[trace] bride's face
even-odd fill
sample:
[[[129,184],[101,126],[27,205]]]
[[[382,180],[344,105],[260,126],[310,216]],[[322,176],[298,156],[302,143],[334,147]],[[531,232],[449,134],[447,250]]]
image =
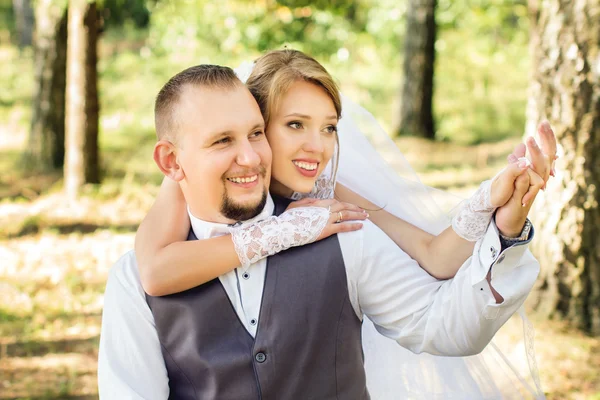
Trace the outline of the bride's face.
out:
[[[294,192],[306,193],[311,191],[317,178],[323,171],[333,154],[336,143],[338,117],[333,102],[324,89],[312,83],[301,80],[295,82],[279,101],[276,110],[272,113],[266,132],[267,137],[272,150],[272,172],[271,191],[279,195],[288,197]]]

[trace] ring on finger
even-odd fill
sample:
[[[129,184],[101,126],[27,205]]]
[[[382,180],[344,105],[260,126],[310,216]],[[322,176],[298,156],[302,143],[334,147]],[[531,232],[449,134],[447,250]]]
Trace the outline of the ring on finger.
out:
[[[336,222],[337,223],[338,223],[342,222],[343,216],[341,211],[339,211],[338,214],[338,218]]]

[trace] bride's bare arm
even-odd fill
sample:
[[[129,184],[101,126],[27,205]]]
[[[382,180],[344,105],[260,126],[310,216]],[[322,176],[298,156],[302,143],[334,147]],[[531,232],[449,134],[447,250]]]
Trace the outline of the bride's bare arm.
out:
[[[469,241],[458,235],[451,225],[437,236],[432,235],[425,231],[393,215],[340,184],[337,184],[335,190],[336,197],[342,201],[352,203],[369,210],[370,219],[381,229],[400,247],[415,260],[431,275],[439,279],[448,279],[453,277],[461,266],[472,254],[476,239]],[[490,200],[493,206],[492,211],[488,213],[490,219],[494,209],[505,204],[514,192],[514,180],[527,169],[527,165],[519,164],[510,164],[491,181]],[[484,221],[484,228],[489,224],[489,219]]]
[[[186,208],[185,200],[178,184],[165,177],[155,202],[138,229],[135,242],[136,256],[142,284],[146,293],[155,296],[171,294],[186,290],[207,282],[234,269],[243,263],[248,264],[292,246],[302,245],[340,232],[356,230],[362,227],[361,223],[337,224],[337,211],[343,211],[348,220],[358,220],[367,218],[359,207],[332,199],[308,203],[298,202],[292,203],[286,212],[278,217],[271,217],[239,229],[236,233],[202,240],[186,241],[190,228],[190,223]],[[255,240],[256,232],[261,231],[264,235],[281,236],[278,231],[284,223],[287,227],[281,244],[276,240],[266,240],[260,243]],[[245,242],[244,232],[253,238]],[[237,248],[234,242],[234,235],[237,239]],[[284,240],[286,235],[292,237]]]
[[[154,296],[159,296],[183,291],[207,282],[239,266],[240,262],[230,235],[195,241],[186,241],[190,228],[190,222],[184,197],[177,183],[165,177],[156,200],[139,227],[135,239],[135,251],[142,284],[147,294]]]
[[[448,279],[453,277],[464,262],[472,254],[475,242],[468,241],[458,236],[450,226],[439,235],[435,236],[391,214],[383,209],[379,210],[380,206],[374,204],[342,185],[337,183],[335,191],[336,197],[343,201],[353,203],[369,210],[369,219],[381,229],[401,248],[414,259],[431,275],[439,279]]]

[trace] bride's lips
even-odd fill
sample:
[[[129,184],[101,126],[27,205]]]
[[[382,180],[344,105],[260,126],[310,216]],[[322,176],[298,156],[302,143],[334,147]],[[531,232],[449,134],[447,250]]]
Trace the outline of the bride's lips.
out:
[[[317,160],[311,159],[296,159],[292,161],[292,162],[296,168],[299,173],[306,177],[313,178],[317,175],[318,171],[319,163]]]

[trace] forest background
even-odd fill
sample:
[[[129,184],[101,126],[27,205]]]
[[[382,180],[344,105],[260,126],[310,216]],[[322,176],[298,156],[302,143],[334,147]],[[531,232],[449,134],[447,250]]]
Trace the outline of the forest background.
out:
[[[531,218],[538,229],[534,251],[542,262],[543,276],[527,304],[536,327],[536,348],[542,386],[549,399],[600,399],[600,252],[594,249],[599,227],[596,187],[600,168],[591,156],[600,146],[599,55],[600,7],[597,0],[572,2],[509,0],[358,0],[309,1],[299,0],[215,1],[205,0],[0,0],[0,347],[0,399],[97,399],[96,358],[105,281],[111,265],[133,245],[135,229],[152,203],[162,177],[151,158],[154,143],[153,104],[156,93],[170,76],[191,65],[214,62],[235,67],[271,49],[287,47],[304,51],[321,61],[337,80],[343,92],[372,112],[404,153],[425,183],[465,197],[506,163],[506,157],[540,119],[549,118],[563,147],[564,162],[557,166],[566,171],[543,196]],[[511,321],[497,341],[518,360],[525,353],[519,321]],[[77,77],[72,73],[78,64],[85,73]],[[430,81],[418,72],[432,70]],[[406,82],[420,83],[411,89]]]

